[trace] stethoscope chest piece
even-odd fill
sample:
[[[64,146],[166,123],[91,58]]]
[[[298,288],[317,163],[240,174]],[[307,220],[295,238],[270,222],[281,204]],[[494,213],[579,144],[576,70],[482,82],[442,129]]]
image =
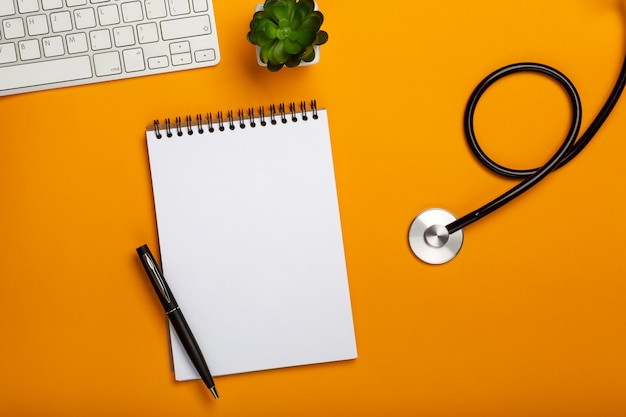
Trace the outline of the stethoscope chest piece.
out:
[[[463,231],[461,230],[449,235],[446,225],[456,220],[456,217],[444,209],[434,208],[421,212],[413,221],[409,229],[409,244],[414,254],[421,260],[430,264],[442,264],[447,262],[454,258],[460,250],[463,242]]]

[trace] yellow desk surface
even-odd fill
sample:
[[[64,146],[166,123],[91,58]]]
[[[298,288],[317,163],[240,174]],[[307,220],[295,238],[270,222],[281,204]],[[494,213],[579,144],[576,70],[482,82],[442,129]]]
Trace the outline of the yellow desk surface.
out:
[[[0,295],[2,340],[0,344],[0,414],[4,416],[598,416],[626,416],[626,162],[626,102],[622,100],[595,139],[579,157],[509,205],[465,229],[465,243],[457,259],[435,267],[420,262],[409,250],[406,231],[415,215],[428,207],[443,207],[461,217],[516,184],[489,173],[475,161],[464,142],[462,118],[467,98],[478,82],[491,71],[515,61],[538,61],[561,69],[576,85],[583,101],[583,129],[588,126],[612,88],[625,52],[626,21],[619,1],[608,0],[344,1],[319,1],[330,37],[317,66],[270,73],[256,65],[253,48],[244,38],[255,1],[213,0],[223,60],[217,67],[158,76],[0,98]],[[200,382],[175,382],[169,368],[166,325],[161,308],[134,251],[143,243],[158,248],[144,129],[153,119],[314,98],[328,108],[359,358],[351,361],[215,378],[221,397],[215,402]],[[530,74],[504,79],[484,96],[476,117],[477,131],[487,152],[500,162],[522,167],[541,165],[562,141],[569,123],[569,105],[564,93],[550,81]]]

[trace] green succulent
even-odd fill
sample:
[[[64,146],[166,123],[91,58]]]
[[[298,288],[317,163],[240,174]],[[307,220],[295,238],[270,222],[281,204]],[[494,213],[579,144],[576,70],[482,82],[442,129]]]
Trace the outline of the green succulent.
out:
[[[267,67],[271,71],[279,71],[283,66],[296,67],[303,61],[310,62],[315,58],[315,45],[321,45],[327,42],[328,34],[320,28],[323,22],[323,13],[314,10],[314,0],[265,0],[263,10],[255,12],[250,23],[250,30],[247,35],[247,40],[251,43],[260,47],[259,58]]]

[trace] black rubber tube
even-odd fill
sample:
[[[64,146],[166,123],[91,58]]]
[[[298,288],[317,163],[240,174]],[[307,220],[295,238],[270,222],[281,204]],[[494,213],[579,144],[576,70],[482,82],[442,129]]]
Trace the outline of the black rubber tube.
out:
[[[532,63],[519,63],[506,66],[495,71],[486,77],[474,90],[468,101],[464,117],[464,127],[466,139],[472,153],[485,167],[497,174],[506,177],[523,179],[520,183],[505,193],[483,206],[445,226],[449,234],[455,233],[501,207],[527,191],[556,169],[563,166],[579,154],[595,135],[609,116],[619,99],[626,83],[626,55],[617,81],[606,102],[591,124],[578,141],[576,139],[580,130],[582,115],[582,106],[580,98],[574,85],[566,76],[559,71],[544,64]],[[542,167],[524,170],[511,169],[495,162],[484,153],[478,142],[474,129],[474,116],[478,102],[487,89],[497,81],[505,76],[522,72],[530,72],[543,74],[557,81],[565,90],[570,100],[572,107],[572,119],[568,133],[562,145],[557,151]]]

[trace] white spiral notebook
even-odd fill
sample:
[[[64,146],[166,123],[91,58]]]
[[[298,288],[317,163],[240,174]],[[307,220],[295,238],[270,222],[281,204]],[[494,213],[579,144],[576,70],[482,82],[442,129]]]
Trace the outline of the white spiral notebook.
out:
[[[174,119],[161,124],[157,121],[146,131],[162,266],[165,276],[200,346],[213,376],[342,360],[354,359],[357,355],[336,188],[327,112],[311,103],[310,107],[304,104],[263,108]],[[177,381],[199,378],[174,332],[170,330],[173,363]]]

